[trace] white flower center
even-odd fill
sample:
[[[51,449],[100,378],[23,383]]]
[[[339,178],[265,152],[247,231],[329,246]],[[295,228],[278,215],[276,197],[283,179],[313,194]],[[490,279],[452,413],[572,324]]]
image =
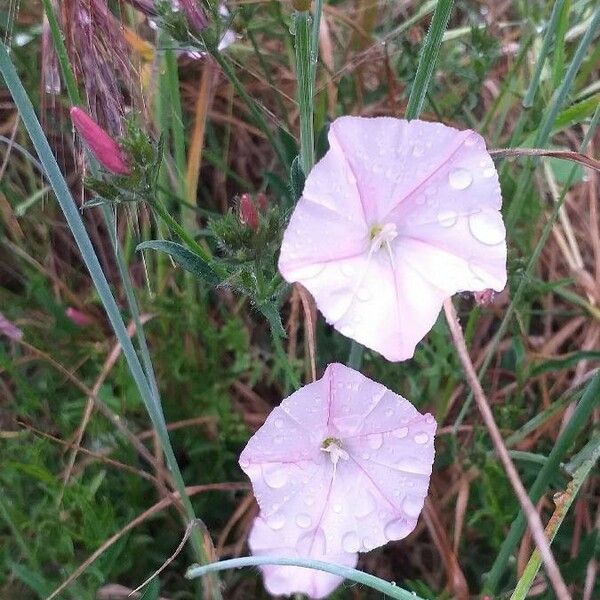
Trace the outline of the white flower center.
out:
[[[349,459],[349,455],[341,446],[341,441],[335,438],[328,438],[324,440],[321,446],[321,451],[328,453],[331,460],[334,466],[334,471],[340,459],[347,460]]]
[[[397,229],[395,223],[389,222],[382,225],[373,225],[370,230],[370,237],[371,241],[370,250],[370,254],[376,252],[385,246],[390,250],[390,244],[398,235]]]

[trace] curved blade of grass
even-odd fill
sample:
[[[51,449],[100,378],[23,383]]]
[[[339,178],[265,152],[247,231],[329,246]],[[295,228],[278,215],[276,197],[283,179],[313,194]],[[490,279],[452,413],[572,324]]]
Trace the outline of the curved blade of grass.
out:
[[[236,568],[265,565],[277,565],[302,567],[327,572],[355,582],[380,592],[392,598],[400,600],[424,600],[412,592],[408,591],[382,579],[353,568],[317,560],[270,556],[252,556],[220,561],[202,566],[191,566],[186,573],[186,578],[191,579],[203,576],[212,572]]]
[[[185,492],[185,485],[171,445],[163,413],[158,398],[152,390],[126,329],[125,325],[75,203],[37,118],[34,109],[13,65],[7,48],[4,43],[0,43],[0,70],[16,105],[50,183],[81,253],[113,329],[121,346],[131,373],[154,426],[157,431],[165,457],[189,521],[196,519],[191,502]],[[204,562],[207,556],[200,535],[192,536],[192,546],[200,561]],[[213,585],[215,598],[221,598],[217,586]]]
[[[556,30],[565,0],[557,0],[554,4],[538,57],[535,66],[533,75],[522,103],[523,108],[530,108],[533,104],[539,85],[539,83],[546,58],[549,52],[554,35],[555,30]]]
[[[529,492],[530,499],[535,504],[539,501],[547,487],[549,481],[560,466],[561,461],[572,444],[576,436],[587,422],[592,412],[600,403],[600,373],[599,371],[588,385],[571,418],[556,442],[545,463],[540,469],[539,473]],[[503,573],[509,558],[522,536],[526,526],[525,517],[521,511],[513,522],[499,553],[488,575],[484,588],[485,592],[493,596]]]
[[[421,52],[414,82],[411,90],[405,115],[408,120],[417,118],[421,113],[427,92],[434,70],[435,65],[444,34],[448,24],[453,4],[453,0],[439,0],[434,12],[429,30],[426,36]]]
[[[552,541],[556,535],[576,496],[600,456],[600,439],[597,437],[593,440],[594,446],[590,454],[575,471],[572,479],[569,483],[565,492],[559,495],[556,501],[556,508],[546,528],[546,535]],[[532,554],[521,577],[518,582],[516,588],[511,596],[511,600],[525,600],[541,565],[541,558],[536,548]]]

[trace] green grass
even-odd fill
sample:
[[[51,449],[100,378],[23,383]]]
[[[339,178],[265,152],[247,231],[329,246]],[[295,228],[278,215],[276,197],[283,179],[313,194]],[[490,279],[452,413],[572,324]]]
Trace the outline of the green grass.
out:
[[[287,4],[271,1],[230,7],[240,40],[220,54],[209,31],[204,41],[220,72],[212,93],[199,185],[197,221],[183,205],[186,157],[202,63],[165,49],[150,30],[137,29],[159,48],[155,58],[156,86],[124,81],[142,91],[148,121],[140,120],[146,130],[165,137],[165,168],[161,171],[163,223],[148,203],[115,207],[118,236],[133,288],[120,276],[111,235],[112,208],[84,210],[83,219],[92,243],[84,256],[108,282],[97,292],[36,160],[53,169],[44,138],[27,112],[9,144],[17,105],[2,88],[0,160],[0,311],[23,330],[27,346],[0,337],[0,598],[45,598],[114,534],[162,499],[154,469],[99,410],[93,413],[82,444],[92,455],[80,454],[68,486],[62,478],[87,399],[82,387],[93,387],[116,340],[102,307],[113,294],[112,318],[122,339],[136,305],[145,319],[145,339],[136,338],[106,375],[97,396],[137,436],[153,427],[139,392],[161,428],[152,390],[154,371],[166,423],[182,425],[169,432],[174,453],[185,485],[232,484],[226,488],[192,494],[188,514],[201,518],[216,545],[228,527],[222,558],[248,554],[245,541],[252,515],[245,479],[237,464],[240,450],[271,408],[309,374],[301,310],[295,356],[288,360],[289,339],[277,334],[276,308],[285,326],[290,318],[289,290],[268,285],[275,273],[274,253],[248,258],[217,244],[214,216],[235,209],[236,194],[265,190],[277,224],[295,201],[302,179],[295,157],[300,153],[308,165],[306,138],[314,132],[316,160],[323,154],[327,120],[343,114],[384,114],[432,119],[479,131],[493,148],[535,146],[588,150],[598,124],[598,48],[600,11],[592,0],[510,2],[502,14],[493,2],[383,3],[373,19],[366,3],[331,2],[323,14],[331,35],[333,65],[321,49],[312,107],[308,92],[301,97],[302,129],[296,104],[294,18]],[[588,463],[596,454],[597,432],[590,415],[598,406],[598,302],[570,267],[553,231],[564,232],[558,208],[548,196],[543,159],[498,160],[509,238],[509,294],[492,308],[476,307],[467,294],[459,302],[462,323],[497,422],[532,499],[544,498],[543,521],[553,513],[552,493],[565,489],[570,480],[567,464],[584,480],[551,545],[564,578],[581,598],[588,564],[596,552],[597,534],[587,525],[597,519],[598,471]],[[529,585],[536,561],[519,584],[516,559],[524,531],[519,506],[469,396],[445,323],[441,317],[409,362],[392,364],[364,349],[361,370],[435,415],[441,427],[430,497],[451,548],[455,533],[455,507],[460,481],[469,491],[456,557],[471,593],[506,598]],[[51,171],[61,202],[76,223],[82,185],[70,144],[71,128],[63,110],[85,90],[67,77],[68,89],[53,97],[41,93],[41,32],[35,3],[13,1],[0,12],[0,27],[12,31],[10,55],[70,187],[62,186],[58,169]],[[167,560],[181,541],[186,527],[173,506],[157,511],[121,537],[61,593],[60,598],[91,599],[108,583],[135,588]],[[454,597],[439,549],[424,525],[407,539],[362,556],[358,568],[426,598]],[[582,169],[548,161],[588,274],[595,280],[599,261],[592,241],[600,226],[589,221],[592,179]],[[168,238],[203,256],[222,255],[221,268],[238,273],[242,294],[211,286],[184,273],[162,253],[135,251],[139,242]],[[145,599],[200,597],[201,585],[184,577],[192,555],[182,551],[148,589]],[[223,571],[224,598],[267,598],[257,569]],[[349,356],[350,342],[317,320],[317,369]],[[331,598],[381,598],[381,593],[347,582]],[[66,317],[69,306],[87,313],[92,324],[81,328]],[[568,404],[575,402],[573,420],[561,433],[560,421]],[[315,38],[306,22],[302,62]],[[141,439],[151,455],[161,454],[151,436]],[[171,30],[169,47],[184,44]],[[553,598],[549,584],[538,597]],[[563,341],[545,348],[557,334]],[[361,364],[354,346],[352,360]]]

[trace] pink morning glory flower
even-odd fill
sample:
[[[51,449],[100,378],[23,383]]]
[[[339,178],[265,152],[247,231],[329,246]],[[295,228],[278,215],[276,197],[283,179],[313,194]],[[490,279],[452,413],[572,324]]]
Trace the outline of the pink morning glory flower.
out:
[[[260,516],[255,519],[248,541],[252,554],[299,558],[310,558],[355,568],[359,554],[342,552],[326,554],[326,540],[322,530],[314,534],[310,531],[300,535],[291,523],[278,529],[274,528]],[[314,599],[326,598],[344,579],[326,572],[298,567],[271,565],[260,566],[264,580],[265,587],[272,595],[290,595],[296,593],[302,593]]]
[[[284,236],[278,267],[287,282],[299,282],[309,290],[327,321],[343,334],[395,361],[411,358],[417,344],[433,326],[445,299],[460,291],[502,290],[506,283],[506,253],[505,230],[500,211],[502,199],[496,170],[482,137],[472,130],[461,131],[441,124],[384,117],[371,118],[341,117],[332,123],[329,133],[330,150],[310,173]]]
[[[254,551],[268,549],[267,530],[272,530],[275,539],[300,556],[338,557],[362,551],[369,551],[390,541],[404,538],[415,528],[428,488],[434,456],[434,436],[436,425],[432,415],[422,415],[405,399],[354,370],[339,364],[328,365],[322,378],[296,391],[271,412],[265,423],[250,440],[240,456],[240,466],[251,479],[255,496],[261,509],[261,525],[257,524],[251,547]]]

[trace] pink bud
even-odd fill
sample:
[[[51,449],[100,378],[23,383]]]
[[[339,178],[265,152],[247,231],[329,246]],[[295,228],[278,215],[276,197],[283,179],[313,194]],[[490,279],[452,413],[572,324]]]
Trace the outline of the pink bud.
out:
[[[76,325],[82,327],[89,326],[92,322],[91,317],[85,313],[76,309],[72,307],[68,307],[65,312],[66,316]]]
[[[0,313],[0,334],[4,335],[11,339],[15,341],[21,339],[23,335],[22,331]]]
[[[487,290],[473,292],[474,299],[476,303],[480,306],[485,306],[491,304],[496,296],[496,292],[492,289],[485,289]]]
[[[78,107],[72,107],[70,111],[71,119],[79,134],[87,144],[92,153],[103,167],[114,174],[123,175],[129,174],[130,170],[128,166],[123,152],[116,141],[95,122],[88,114]]]
[[[185,15],[189,25],[198,32],[200,32],[206,28],[208,24],[208,21],[203,9],[197,0],[179,0],[179,3]]]
[[[246,193],[241,195],[239,202],[239,215],[241,223],[247,226],[254,231],[257,231],[259,224],[258,212],[250,194]]]

